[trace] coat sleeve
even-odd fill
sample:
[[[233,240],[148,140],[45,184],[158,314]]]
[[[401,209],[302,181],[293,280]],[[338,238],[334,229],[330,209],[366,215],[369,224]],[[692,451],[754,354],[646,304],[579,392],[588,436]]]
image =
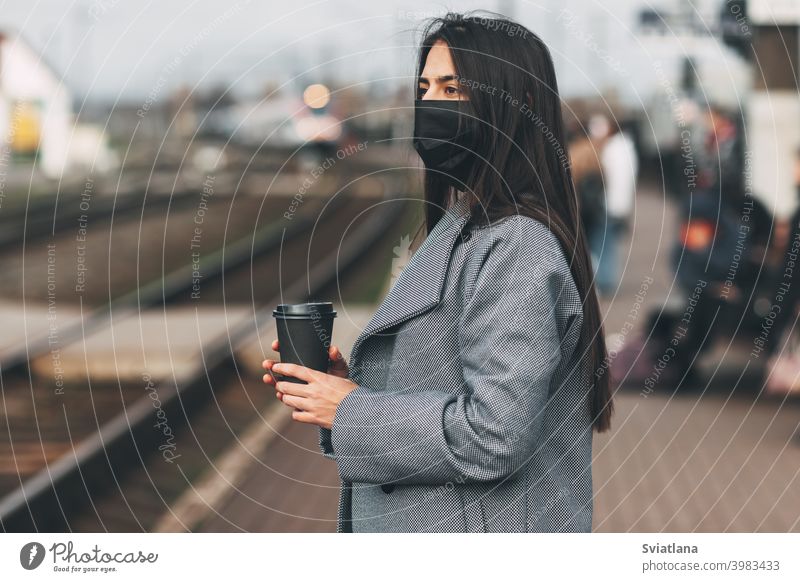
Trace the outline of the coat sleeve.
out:
[[[330,441],[342,480],[352,482],[444,485],[450,482],[491,481],[512,476],[535,452],[554,370],[561,360],[561,345],[556,312],[567,281],[574,286],[567,264],[554,236],[542,223],[512,219],[483,256],[458,325],[465,390],[463,395],[454,395],[432,386],[426,391],[407,392],[400,386],[377,391],[358,386],[339,403],[331,428]]]
[[[331,437],[331,430],[326,428],[319,428],[319,443],[320,449],[323,455],[327,458],[335,460],[334,452],[332,448]]]

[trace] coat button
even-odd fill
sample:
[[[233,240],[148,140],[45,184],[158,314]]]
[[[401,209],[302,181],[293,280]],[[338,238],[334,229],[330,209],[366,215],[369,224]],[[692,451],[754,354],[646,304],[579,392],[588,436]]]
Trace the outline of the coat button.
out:
[[[381,488],[385,494],[389,494],[395,489],[395,485],[393,484],[386,483],[381,485]]]

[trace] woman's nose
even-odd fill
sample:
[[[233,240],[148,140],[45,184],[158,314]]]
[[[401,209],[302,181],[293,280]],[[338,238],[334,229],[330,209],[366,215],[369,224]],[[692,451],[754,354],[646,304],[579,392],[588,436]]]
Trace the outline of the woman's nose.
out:
[[[442,98],[435,95],[436,91],[434,88],[430,88],[426,90],[425,90],[423,95],[421,99],[424,100],[435,100],[440,99]]]

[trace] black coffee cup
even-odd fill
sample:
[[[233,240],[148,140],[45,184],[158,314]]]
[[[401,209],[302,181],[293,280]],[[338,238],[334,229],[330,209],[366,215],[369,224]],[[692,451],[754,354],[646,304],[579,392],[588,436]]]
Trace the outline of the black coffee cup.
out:
[[[273,311],[273,316],[276,320],[281,362],[298,364],[318,371],[327,372],[329,364],[328,352],[332,339],[333,319],[337,316],[330,301],[298,304],[280,304]],[[276,379],[298,383],[306,383],[293,377],[275,374]]]

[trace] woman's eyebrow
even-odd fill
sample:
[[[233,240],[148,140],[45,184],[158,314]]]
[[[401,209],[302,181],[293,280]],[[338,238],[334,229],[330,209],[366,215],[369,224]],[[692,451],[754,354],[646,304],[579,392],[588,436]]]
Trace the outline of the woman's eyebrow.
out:
[[[434,78],[440,82],[445,82],[457,80],[457,75],[444,75],[435,77]],[[427,77],[419,77],[419,83],[430,83]]]

